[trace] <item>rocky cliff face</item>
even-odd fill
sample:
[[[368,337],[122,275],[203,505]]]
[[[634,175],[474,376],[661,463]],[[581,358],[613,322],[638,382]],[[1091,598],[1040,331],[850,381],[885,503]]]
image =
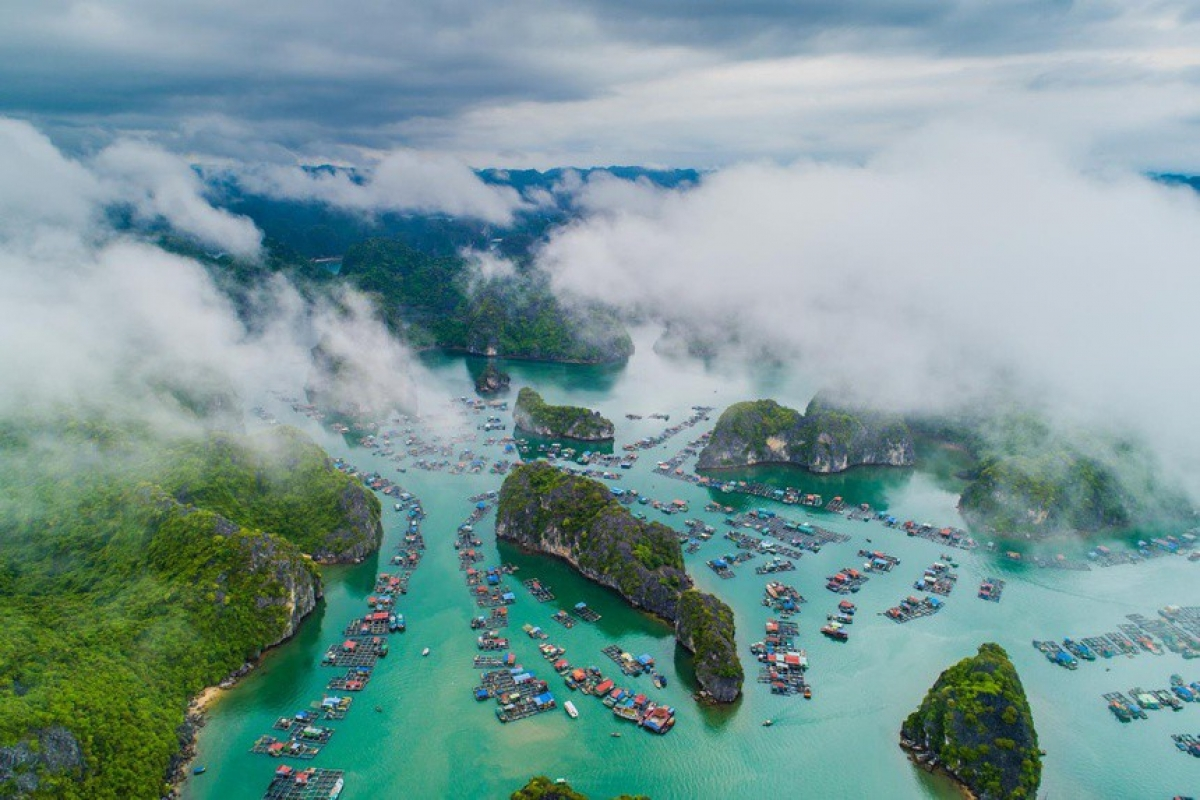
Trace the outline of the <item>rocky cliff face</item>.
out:
[[[31,796],[39,787],[45,777],[80,777],[85,770],[86,765],[82,750],[76,737],[64,727],[58,725],[33,731],[14,745],[0,748],[0,791],[4,796],[16,800]]]
[[[593,480],[568,475],[544,463],[522,464],[507,477],[500,492],[496,530],[498,538],[518,543],[529,549],[559,557],[574,566],[585,577],[616,590],[632,604],[675,624],[677,640],[695,655],[697,676],[703,687],[718,702],[733,702],[740,692],[744,674],[736,650],[733,614],[729,607],[714,596],[691,590],[692,582],[684,570],[682,554],[675,532],[661,524],[639,521],[613,498],[607,487]]]
[[[312,612],[323,592],[319,573],[310,561],[296,551],[294,547],[272,534],[256,533],[241,542],[246,556],[246,567],[249,572],[261,575],[268,583],[270,591],[258,595],[254,600],[257,610],[277,608],[281,613],[282,624],[276,634],[263,644],[264,649],[277,645],[294,635],[303,619]]]
[[[360,482],[336,470],[327,454],[302,432],[289,426],[276,426],[246,438],[216,434],[174,448],[155,478],[178,502],[210,510],[243,527],[271,531],[288,539],[321,563],[358,563],[378,548],[382,540],[381,508],[378,498]]]
[[[546,404],[539,394],[526,386],[519,393],[514,409],[514,423],[517,428],[547,438],[564,438],[585,441],[604,441],[614,439],[615,427],[612,422],[595,411],[586,408],[569,406],[554,406]]]
[[[591,580],[616,590],[632,604],[673,622],[676,618],[679,593],[692,585],[684,569],[682,554],[675,533],[664,525],[637,520],[613,498],[607,487],[588,479],[569,476],[548,465],[535,463],[519,466],[506,479],[501,489],[496,527],[497,537],[565,560]]]
[[[1035,797],[1041,776],[1041,759],[1031,713],[1021,682],[1005,651],[997,644],[988,643],[981,646],[976,656],[965,659],[941,674],[918,709],[905,720],[901,729],[901,744],[918,764],[944,770],[963,785],[979,800],[1018,800]]]
[[[737,654],[733,613],[729,606],[715,596],[691,590],[682,593],[679,604],[679,613],[675,627],[677,641],[694,654],[697,679],[713,699],[719,702],[734,702],[740,693],[744,678],[744,673]]]
[[[873,412],[838,408],[818,397],[813,399],[804,415],[770,400],[738,403],[728,408],[721,416],[707,446],[700,454],[697,469],[732,468],[772,463],[796,464],[816,473],[841,472],[853,466],[872,464],[909,467],[915,462],[915,448],[911,432],[900,417]]]
[[[475,380],[475,389],[478,394],[483,395],[498,394],[508,390],[511,382],[511,377],[506,373],[498,369],[493,361],[489,360],[484,369]]]
[[[320,544],[311,555],[319,563],[359,563],[379,548],[383,537],[379,499],[360,486],[350,485],[344,488],[338,500],[338,507],[341,513],[341,520],[339,525],[325,534]]]

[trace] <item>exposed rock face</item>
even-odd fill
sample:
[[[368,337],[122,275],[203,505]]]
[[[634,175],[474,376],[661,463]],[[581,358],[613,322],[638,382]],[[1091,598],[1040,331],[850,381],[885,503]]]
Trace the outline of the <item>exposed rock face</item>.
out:
[[[981,646],[977,655],[963,660],[941,674],[918,709],[905,720],[901,729],[901,744],[919,764],[944,769],[980,800],[1034,798],[1040,783],[1041,759],[1029,705],[1020,680],[1005,651],[998,644],[988,643]]]
[[[740,693],[744,678],[743,670],[737,655],[733,612],[725,603],[713,595],[699,592],[693,589],[682,593],[679,604],[679,613],[675,627],[677,640],[695,656],[695,668],[698,681],[714,699],[720,702],[734,702]]]
[[[300,431],[289,426],[275,426],[248,438],[214,434],[176,448],[157,478],[177,501],[214,511],[241,526],[279,533],[321,563],[357,563],[379,548],[383,536],[380,501],[361,481],[339,472],[325,452]]]
[[[323,592],[319,573],[309,561],[295,551],[294,547],[272,534],[260,533],[245,542],[248,570],[263,575],[273,588],[272,594],[260,594],[255,600],[256,608],[263,609],[278,607],[283,613],[284,622],[276,637],[264,643],[264,648],[274,647],[294,635],[303,619],[312,612]]]
[[[29,796],[38,789],[42,777],[49,775],[60,775],[81,776],[85,768],[85,760],[79,743],[73,734],[64,727],[58,725],[33,731],[14,745],[0,748],[0,791],[5,791],[4,796],[17,800]],[[12,787],[13,793],[8,795],[5,786]]]
[[[697,677],[705,689],[719,702],[732,702],[739,695],[744,674],[736,651],[733,612],[716,597],[691,590],[692,581],[684,570],[682,554],[675,532],[661,524],[639,521],[614,499],[607,487],[595,481],[566,474],[544,463],[523,464],[509,474],[500,490],[496,537],[563,559],[589,579],[616,590],[632,604],[675,624],[677,640],[695,655]]]
[[[511,378],[508,374],[498,369],[493,361],[489,360],[487,364],[475,381],[475,389],[478,394],[485,395],[502,393],[509,389]]]
[[[736,468],[758,464],[795,464],[817,473],[835,473],[860,465],[911,466],[915,460],[915,448],[912,435],[904,421],[896,416],[874,412],[836,408],[819,397],[812,399],[804,415],[770,400],[743,402],[729,407],[720,417],[708,444],[701,453],[697,465],[698,469]]]
[[[311,554],[314,559],[322,563],[359,563],[380,547],[383,536],[379,498],[360,486],[349,485],[342,491],[338,504],[342,519],[341,524],[326,534],[319,548]]]
[[[496,532],[498,538],[515,542],[530,549],[563,558],[589,579],[616,590],[632,604],[673,622],[676,618],[679,593],[692,585],[684,569],[682,554],[675,532],[664,525],[637,520],[613,498],[608,488],[592,480],[567,475],[544,463],[534,463],[520,466],[509,474],[500,491]]]
[[[614,438],[615,428],[612,422],[595,411],[581,407],[548,405],[535,390],[525,387],[519,392],[513,413],[515,426],[525,431],[548,438],[566,438],[587,441],[606,441]]]

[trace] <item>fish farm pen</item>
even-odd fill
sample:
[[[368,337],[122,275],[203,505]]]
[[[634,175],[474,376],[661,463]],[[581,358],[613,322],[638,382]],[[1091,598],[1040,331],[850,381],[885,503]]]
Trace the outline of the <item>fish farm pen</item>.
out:
[[[285,765],[277,769],[271,782],[263,796],[263,800],[335,800],[339,797],[344,785],[344,771],[314,768],[296,770]]]

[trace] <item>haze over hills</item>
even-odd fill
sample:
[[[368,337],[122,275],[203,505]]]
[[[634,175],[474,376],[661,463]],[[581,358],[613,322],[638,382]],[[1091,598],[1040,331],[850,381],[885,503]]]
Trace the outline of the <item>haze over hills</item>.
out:
[[[367,585],[405,585],[423,559],[433,575],[411,595],[368,604],[402,603],[429,642],[378,670],[403,684],[404,707],[335,721],[353,788],[331,773],[275,772],[280,792],[354,793],[412,791],[408,773],[481,797],[517,787],[514,753],[596,797],[637,790],[657,798],[934,790],[881,753],[879,730],[854,725],[917,706],[910,680],[935,658],[939,669],[978,649],[984,629],[1021,668],[1021,719],[1047,711],[1077,738],[1039,724],[1048,791],[1102,785],[1128,795],[1182,792],[1139,730],[1115,753],[1078,696],[1112,693],[1097,683],[1065,690],[1026,642],[1145,611],[1143,598],[1180,604],[1157,619],[1124,617],[1178,652],[1192,653],[1185,551],[1200,505],[1200,371],[1194,369],[1200,245],[1200,15],[1192,2],[1010,5],[954,0],[934,4],[574,2],[360,4],[14,0],[0,14],[0,501],[0,797],[152,798],[173,795],[194,736],[192,698],[278,645],[281,683],[243,685],[245,719],[282,721],[332,686],[320,671],[381,643],[339,638],[327,659],[296,631],[355,636]],[[474,698],[423,682],[485,639],[454,567],[488,585],[512,579],[503,562],[486,520],[503,475],[541,457],[545,485],[588,470],[587,493],[628,526],[672,545],[671,568],[698,587],[676,636],[701,659],[665,649],[634,612],[559,571],[564,586],[606,609],[555,631],[580,669],[603,647],[623,677],[606,695],[615,716],[674,738],[608,731],[607,703],[579,700],[584,713],[520,723],[530,740],[477,727]],[[996,553],[964,553],[964,574],[1009,587],[1004,606],[924,605],[933,636],[901,638],[884,614],[861,614],[847,647],[764,625],[782,593],[819,615],[820,574],[874,554],[890,510],[999,541]],[[206,743],[214,768],[186,800],[263,795],[231,778],[255,742],[229,712]],[[483,693],[510,721],[558,707],[500,678]],[[480,571],[418,530],[425,514],[450,531],[472,507],[463,531]],[[812,481],[840,502],[785,509],[770,481]],[[870,764],[829,784],[818,770],[775,771],[775,757]],[[1035,580],[1003,552],[1025,546],[1069,551]],[[865,612],[911,582],[879,573],[859,597]],[[568,501],[553,510],[585,554],[595,545]],[[721,677],[730,709],[699,708],[690,692]],[[1113,577],[1080,554],[1106,541],[1129,577]],[[949,755],[962,774],[1000,738],[982,736]],[[332,734],[301,731],[287,756],[313,760]],[[405,730],[404,776],[371,748]],[[1126,684],[1167,679],[1125,659],[1107,664]],[[887,693],[851,696],[842,678],[877,686],[887,652]],[[761,661],[760,681],[746,681],[729,665],[747,652]],[[924,559],[928,541],[896,535],[886,546]],[[726,521],[734,556],[701,552]],[[694,470],[723,470],[738,492],[711,488]],[[1021,791],[1036,794],[1042,757],[1021,777]],[[534,514],[515,542],[544,541]],[[557,785],[539,777],[522,792],[551,797]],[[930,478],[928,451],[956,466]],[[605,573],[621,573],[620,547],[605,556]],[[672,583],[646,574],[643,597]],[[801,553],[801,525],[823,543]],[[825,620],[849,626],[854,602]],[[597,667],[579,685],[605,685]]]

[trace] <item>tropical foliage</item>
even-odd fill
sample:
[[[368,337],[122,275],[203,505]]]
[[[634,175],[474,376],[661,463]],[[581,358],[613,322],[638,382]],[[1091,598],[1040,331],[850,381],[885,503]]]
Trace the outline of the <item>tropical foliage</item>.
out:
[[[0,477],[0,618],[0,753],[0,797],[93,798],[161,798],[168,765],[180,746],[179,728],[189,699],[292,630],[297,605],[319,595],[318,569],[304,553],[328,528],[354,525],[323,504],[348,491],[363,493],[378,510],[378,501],[328,465],[321,452],[295,431],[274,431],[258,442],[225,436],[164,442],[148,439],[145,433],[92,420],[63,424],[51,432],[8,428],[0,440],[7,469]]]
[[[980,646],[976,656],[964,659],[941,674],[919,708],[904,721],[901,737],[930,751],[981,800],[1034,798],[1040,783],[1042,763],[1031,712],[1021,681],[1003,648],[993,642]]]

